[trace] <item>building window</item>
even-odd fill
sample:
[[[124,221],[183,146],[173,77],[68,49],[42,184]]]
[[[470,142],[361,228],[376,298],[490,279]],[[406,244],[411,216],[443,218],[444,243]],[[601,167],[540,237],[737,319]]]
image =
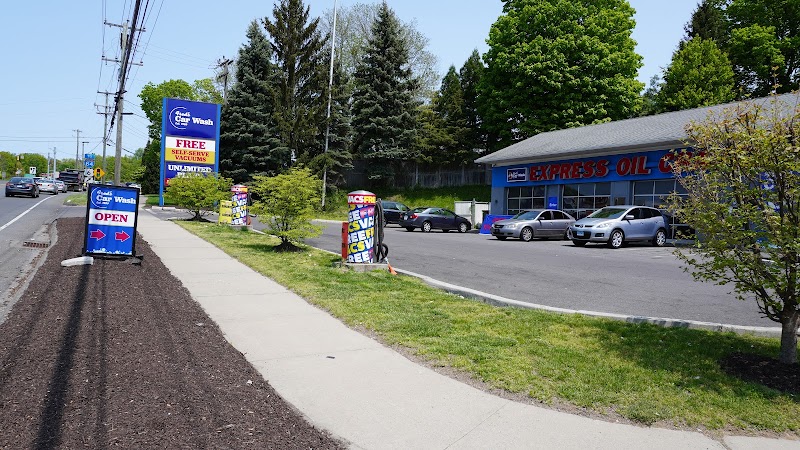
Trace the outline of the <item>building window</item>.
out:
[[[607,182],[605,183],[589,183],[564,185],[562,188],[562,209],[568,213],[579,219],[585,217],[594,211],[610,205],[610,198],[611,184]]]
[[[667,179],[669,180],[639,181],[634,182],[633,191],[634,205],[648,206],[660,209],[665,215],[669,227],[668,234],[671,238],[676,238],[680,235],[687,236],[692,236],[695,232],[678,218],[670,214],[666,211],[667,201],[667,197],[674,192],[685,198],[688,194],[686,189],[676,179]]]
[[[513,187],[507,189],[507,203],[506,208],[507,214],[513,215],[525,210],[536,209],[543,209],[545,206],[545,186],[526,186],[524,187]]]

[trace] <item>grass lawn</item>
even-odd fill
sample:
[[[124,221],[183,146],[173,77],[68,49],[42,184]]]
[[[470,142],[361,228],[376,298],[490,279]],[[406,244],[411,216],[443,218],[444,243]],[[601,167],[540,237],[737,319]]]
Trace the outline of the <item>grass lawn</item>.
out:
[[[67,198],[63,201],[65,205],[81,206],[85,206],[87,203],[87,193],[74,193],[72,194],[68,194]]]
[[[564,402],[614,417],[621,416],[641,423],[751,431],[797,432],[800,428],[800,406],[794,396],[729,376],[720,369],[718,361],[734,351],[777,356],[779,342],[775,339],[646,325],[529,310],[494,307],[437,290],[412,277],[394,276],[382,271],[361,274],[334,267],[337,256],[310,248],[299,253],[283,254],[273,251],[278,239],[205,223],[179,222],[185,228],[211,242],[250,267],[288,287],[307,300],[327,310],[350,326],[364,327],[377,333],[386,343],[402,345],[433,364],[454,367],[491,386],[527,396],[548,404]]]

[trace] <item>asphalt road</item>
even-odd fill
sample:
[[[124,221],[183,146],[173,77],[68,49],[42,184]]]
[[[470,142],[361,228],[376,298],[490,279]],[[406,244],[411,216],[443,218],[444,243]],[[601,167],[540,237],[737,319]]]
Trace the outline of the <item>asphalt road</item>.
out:
[[[738,302],[732,294],[732,287],[694,281],[673,253],[674,247],[657,248],[642,244],[631,244],[616,251],[596,244],[580,248],[561,240],[535,240],[527,243],[516,240],[500,241],[488,235],[480,235],[475,231],[464,234],[435,231],[425,234],[420,231],[408,232],[394,224],[385,229],[385,242],[389,247],[389,261],[395,267],[425,275],[441,281],[520,301],[564,308],[631,315],[703,321],[739,325],[776,327],[780,325],[760,316],[755,301]],[[341,251],[341,225],[328,222],[322,237],[307,240],[308,244],[337,253]]]
[[[13,291],[17,290],[27,277],[37,256],[43,252],[41,248],[23,246],[25,241],[32,241],[49,243],[50,239],[48,231],[50,224],[59,217],[69,217],[85,215],[85,208],[64,206],[63,201],[68,197],[64,194],[57,195],[43,194],[38,198],[8,197],[0,196],[0,322],[2,322],[11,305],[9,301]]]
[[[527,243],[511,239],[503,241],[473,231],[465,233],[434,231],[430,233],[408,232],[395,224],[385,228],[385,242],[389,247],[389,260],[393,267],[425,275],[441,281],[520,301],[562,308],[651,317],[701,321],[734,325],[780,327],[777,323],[761,317],[754,300],[737,301],[732,293],[733,287],[694,281],[673,253],[674,247],[655,248],[645,244],[631,244],[616,250],[591,244],[581,248],[562,240],[535,240]],[[324,222],[325,228],[322,236],[305,240],[310,246],[341,253],[341,222]],[[190,217],[180,210],[155,211],[160,218]],[[254,228],[263,230],[263,226],[254,220]]]

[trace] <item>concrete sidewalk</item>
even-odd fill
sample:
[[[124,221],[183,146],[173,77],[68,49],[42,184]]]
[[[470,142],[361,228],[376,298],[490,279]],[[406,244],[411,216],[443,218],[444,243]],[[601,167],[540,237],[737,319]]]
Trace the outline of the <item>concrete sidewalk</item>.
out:
[[[276,283],[243,265],[212,245],[168,221],[161,221],[145,210],[140,210],[138,231],[175,277],[179,279],[229,340],[282,396],[304,414],[310,422],[349,442],[353,449],[488,449],[539,448],[582,449],[800,449],[800,442],[760,438],[726,436],[721,443],[700,433],[624,425],[581,417],[499,398],[418,365],[372,339],[350,329],[337,320]],[[231,286],[235,274],[236,286]]]

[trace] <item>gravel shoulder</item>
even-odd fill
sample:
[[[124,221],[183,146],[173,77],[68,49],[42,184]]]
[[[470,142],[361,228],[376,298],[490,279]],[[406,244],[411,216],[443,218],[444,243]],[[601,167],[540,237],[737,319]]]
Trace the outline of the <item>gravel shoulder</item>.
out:
[[[345,448],[345,444],[308,423],[299,412],[286,403],[237,350],[233,348],[177,279],[173,277],[143,240],[137,241],[137,251],[145,256],[140,266],[118,261],[96,259],[93,266],[61,267],[61,261],[81,254],[84,218],[65,218],[57,221],[58,239],[4,323],[0,324],[0,437],[0,448],[259,448],[309,448],[322,449]]]

